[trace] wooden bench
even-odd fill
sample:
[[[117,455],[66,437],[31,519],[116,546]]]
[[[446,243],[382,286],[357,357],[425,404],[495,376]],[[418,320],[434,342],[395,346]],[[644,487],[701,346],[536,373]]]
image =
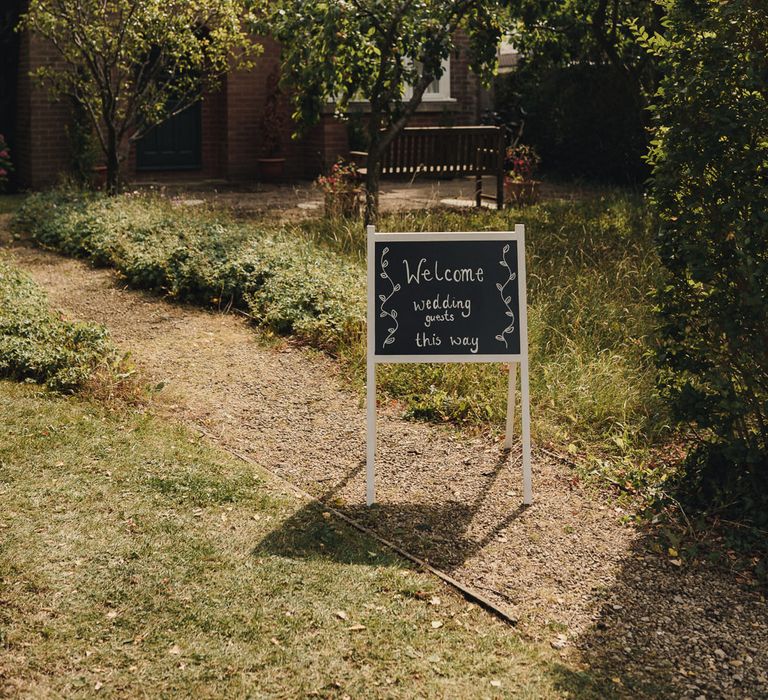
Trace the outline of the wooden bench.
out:
[[[383,155],[381,166],[381,175],[412,175],[421,174],[467,176],[476,176],[475,204],[480,208],[483,199],[495,200],[499,211],[504,207],[504,172],[506,139],[503,129],[497,126],[460,126],[456,127],[406,127],[389,145]],[[496,196],[484,195],[482,191],[482,179],[483,175],[494,175],[496,179]],[[366,152],[352,151],[351,156],[353,161],[361,166],[360,171],[365,172],[364,164],[367,157]]]

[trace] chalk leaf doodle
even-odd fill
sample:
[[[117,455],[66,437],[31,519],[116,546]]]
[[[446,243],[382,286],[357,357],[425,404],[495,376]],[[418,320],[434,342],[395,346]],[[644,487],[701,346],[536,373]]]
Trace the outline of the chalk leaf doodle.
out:
[[[512,271],[507,261],[506,256],[510,250],[510,244],[505,244],[502,251],[502,258],[499,263],[502,267],[506,268],[508,277],[503,283],[497,282],[496,287],[506,308],[505,314],[510,320],[508,324],[495,338],[498,342],[503,342],[507,350],[509,346],[506,336],[510,335],[514,332],[515,324],[515,315],[510,305],[512,298],[506,291],[507,285],[516,280],[516,273]]]
[[[393,325],[387,329],[388,334],[383,343],[383,347],[395,342],[395,335],[399,327],[397,310],[393,308],[387,308],[386,305],[396,292],[400,291],[401,285],[394,282],[386,271],[390,262],[385,258],[389,251],[389,247],[384,247],[381,254],[380,261],[381,272],[380,277],[388,282],[391,288],[388,294],[379,294],[378,296],[380,301],[379,316],[381,318],[389,317],[392,321]]]

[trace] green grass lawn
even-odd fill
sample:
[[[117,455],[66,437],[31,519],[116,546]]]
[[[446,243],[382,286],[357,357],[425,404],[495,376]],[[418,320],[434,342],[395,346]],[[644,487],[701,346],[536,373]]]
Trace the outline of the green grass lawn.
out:
[[[319,697],[552,697],[561,695],[564,684],[584,679],[553,662],[553,651],[521,641],[515,631],[332,517],[280,490],[263,473],[212,448],[197,436],[140,412],[110,412],[96,403],[53,395],[36,386],[0,381],[0,411],[3,417],[3,439],[0,443],[0,593],[3,603],[0,613],[0,694],[32,696],[134,696],[304,697],[315,693]]]

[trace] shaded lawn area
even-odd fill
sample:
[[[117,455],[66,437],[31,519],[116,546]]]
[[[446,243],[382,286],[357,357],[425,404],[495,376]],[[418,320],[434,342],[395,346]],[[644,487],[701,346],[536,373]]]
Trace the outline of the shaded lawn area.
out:
[[[194,434],[140,412],[113,412],[83,399],[58,397],[35,386],[0,382],[4,435],[0,445],[0,524],[4,539],[0,556],[0,636],[4,648],[0,658],[0,695],[104,695],[121,697],[172,694],[208,696],[350,697],[556,697],[567,688],[594,688],[595,697],[607,693],[584,674],[567,669],[552,650],[521,640],[515,631],[320,510],[301,520],[305,533],[291,532],[291,518],[307,505],[269,482],[265,474],[214,449]]]

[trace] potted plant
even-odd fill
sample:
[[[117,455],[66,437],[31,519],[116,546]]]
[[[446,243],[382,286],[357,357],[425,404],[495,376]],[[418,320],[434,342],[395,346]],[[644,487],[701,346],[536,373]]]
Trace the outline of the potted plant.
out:
[[[285,158],[283,154],[283,141],[285,125],[285,116],[280,103],[281,91],[279,85],[279,77],[277,65],[266,78],[266,96],[265,105],[260,124],[262,151],[262,157],[258,158],[259,175],[262,180],[271,181],[278,181],[283,179],[285,170]]]
[[[360,178],[355,164],[339,159],[332,167],[327,175],[322,175],[317,178],[316,185],[323,190],[325,198],[325,210],[326,216],[334,218],[341,217],[355,217],[360,215]]]
[[[540,193],[539,189],[540,181],[533,178],[541,160],[533,146],[516,144],[508,148],[506,152],[505,165],[506,174],[504,183],[505,195],[505,203],[521,206],[534,204],[539,201]]]

